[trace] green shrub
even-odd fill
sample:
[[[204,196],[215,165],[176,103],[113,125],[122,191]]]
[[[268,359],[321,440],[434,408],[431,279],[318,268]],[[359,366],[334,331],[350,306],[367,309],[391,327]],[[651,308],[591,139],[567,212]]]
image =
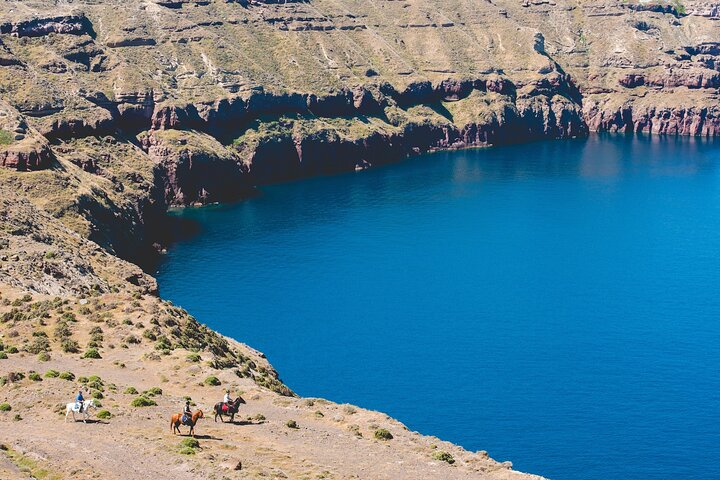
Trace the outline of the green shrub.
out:
[[[66,371],[65,372],[61,372],[59,375],[59,378],[64,380],[71,381],[75,380],[75,376],[73,373]]]
[[[11,346],[7,348],[6,351],[8,354],[15,354],[19,353],[19,352],[18,348],[14,346]]]
[[[15,414],[13,418],[14,421],[22,421],[23,418],[22,417],[20,414]]]
[[[93,391],[91,395],[93,399],[103,399],[104,397],[103,393],[98,391]]]
[[[185,438],[180,442],[180,446],[183,447],[194,448],[192,449],[201,447],[199,441],[194,438]]]
[[[167,337],[163,336],[159,336],[155,348],[158,350],[170,350],[172,349],[172,345],[170,341]]]
[[[389,440],[393,438],[393,436],[387,429],[379,428],[381,429],[377,429],[374,433],[374,437],[379,440]]]
[[[204,383],[207,385],[212,386],[217,386],[221,385],[221,381],[216,377],[214,376],[210,376],[205,379]]]
[[[0,359],[7,359],[8,357],[8,356],[5,352],[1,351],[0,352]]]
[[[77,353],[81,350],[78,342],[69,338],[64,338],[61,342],[61,348],[63,352],[68,353]]]
[[[40,374],[36,372],[31,372],[28,374],[28,378],[33,381],[40,382],[38,381],[42,381],[42,378]]]
[[[60,374],[57,370],[53,370],[51,369],[46,372],[44,376],[47,378],[56,378],[60,376]]]
[[[201,361],[202,359],[200,355],[196,353],[192,353],[187,355],[186,360],[191,363],[197,363]]]
[[[196,453],[194,449],[189,447],[183,447],[178,450],[178,453],[185,455],[193,455]]]
[[[0,411],[5,412],[11,411],[12,409],[12,408],[9,403],[5,402],[6,403],[0,403]]]
[[[144,396],[140,396],[136,398],[131,402],[131,406],[136,407],[146,407],[155,406],[158,404],[153,400]]]
[[[96,348],[90,348],[83,354],[82,358],[89,359],[100,359],[102,358]]]
[[[83,376],[81,376],[77,378],[78,383],[84,384],[87,384],[89,380],[88,377]]]
[[[40,352],[42,353],[38,354],[38,359],[39,361],[46,362],[51,360],[51,357],[49,353],[47,352]]]
[[[27,352],[33,354],[38,354],[42,352],[47,352],[50,348],[49,340],[45,337],[36,337],[32,342],[25,347]]]
[[[294,429],[298,429],[299,427],[296,421],[294,420],[289,420],[286,422],[286,426],[289,428]]]
[[[143,392],[143,395],[151,397],[161,395],[163,394],[163,390],[161,388],[157,387],[153,387]]]
[[[97,418],[104,419],[109,419],[113,416],[112,415],[108,410],[101,410],[96,414]]]
[[[130,386],[125,389],[124,394],[130,394],[134,395],[138,393],[137,389],[134,387]]]
[[[452,464],[455,462],[454,458],[450,453],[443,451],[437,451],[432,454],[432,458],[439,461],[443,461],[449,463],[447,464]]]

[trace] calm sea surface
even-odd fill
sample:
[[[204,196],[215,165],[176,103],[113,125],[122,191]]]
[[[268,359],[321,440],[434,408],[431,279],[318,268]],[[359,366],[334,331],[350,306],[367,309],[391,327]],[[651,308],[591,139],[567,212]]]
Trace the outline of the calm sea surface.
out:
[[[172,247],[158,273],[161,294],[216,329],[264,351],[289,386],[303,396],[315,396],[384,411],[413,429],[461,444],[470,450],[485,449],[497,460],[511,460],[516,468],[558,479],[720,479],[720,142],[693,139],[593,136],[586,140],[562,141],[427,155],[370,171],[266,187],[259,197],[235,205],[185,210],[173,213],[196,226],[196,233]]]

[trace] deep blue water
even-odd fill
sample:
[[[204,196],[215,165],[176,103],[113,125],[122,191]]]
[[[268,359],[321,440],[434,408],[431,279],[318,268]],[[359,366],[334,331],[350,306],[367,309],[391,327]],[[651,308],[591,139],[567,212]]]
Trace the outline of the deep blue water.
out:
[[[498,460],[512,460],[516,468],[558,479],[720,479],[720,142],[694,139],[593,136],[586,140],[560,141],[428,155],[378,169],[263,188],[261,196],[235,205],[184,210],[175,214],[199,224],[199,234],[172,247],[158,275],[162,295],[183,306],[204,323],[264,351],[288,385],[301,395],[322,397],[384,411],[422,433],[433,434],[472,449],[485,449]]]

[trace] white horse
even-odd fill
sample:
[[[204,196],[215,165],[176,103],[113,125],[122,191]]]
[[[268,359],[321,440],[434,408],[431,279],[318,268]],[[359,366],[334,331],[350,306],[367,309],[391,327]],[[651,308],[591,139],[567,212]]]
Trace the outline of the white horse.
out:
[[[83,401],[82,415],[83,413],[83,421],[85,424],[90,417],[89,414],[89,408],[95,408],[94,399],[93,399]],[[68,416],[72,413],[73,420],[76,421],[75,414],[80,412],[78,406],[78,402],[67,403],[66,407],[65,422],[67,422]]]

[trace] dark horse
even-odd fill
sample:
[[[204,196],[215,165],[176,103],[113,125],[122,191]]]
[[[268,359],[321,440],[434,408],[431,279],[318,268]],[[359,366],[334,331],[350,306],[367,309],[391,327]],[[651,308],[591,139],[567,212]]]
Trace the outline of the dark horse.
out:
[[[232,404],[228,404],[228,410],[224,413],[222,408],[225,402],[219,402],[214,405],[215,419],[215,423],[219,415],[221,422],[225,423],[224,422],[223,417],[223,413],[230,416],[230,422],[233,423],[235,414],[238,412],[240,404],[244,404],[246,403],[242,397],[238,396]]]

